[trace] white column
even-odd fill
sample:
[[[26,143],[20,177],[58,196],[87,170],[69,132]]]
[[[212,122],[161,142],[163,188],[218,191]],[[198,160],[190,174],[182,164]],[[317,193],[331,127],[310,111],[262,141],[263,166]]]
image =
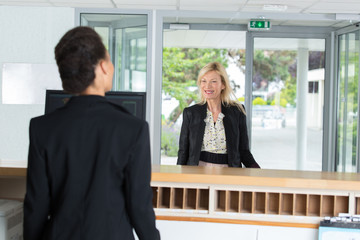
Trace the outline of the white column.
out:
[[[298,49],[297,70],[297,100],[296,104],[297,108],[297,114],[296,123],[297,127],[296,156],[297,164],[296,166],[297,170],[304,170],[305,166],[307,149],[307,103],[308,81],[308,61],[309,51],[304,42],[300,42],[300,45]]]

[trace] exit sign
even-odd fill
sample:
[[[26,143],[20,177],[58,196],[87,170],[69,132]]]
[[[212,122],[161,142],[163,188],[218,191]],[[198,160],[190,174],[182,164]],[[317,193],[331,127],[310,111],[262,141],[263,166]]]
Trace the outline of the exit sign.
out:
[[[270,22],[269,20],[250,20],[250,22],[248,24],[248,30],[262,31],[263,30],[270,30],[271,27]]]

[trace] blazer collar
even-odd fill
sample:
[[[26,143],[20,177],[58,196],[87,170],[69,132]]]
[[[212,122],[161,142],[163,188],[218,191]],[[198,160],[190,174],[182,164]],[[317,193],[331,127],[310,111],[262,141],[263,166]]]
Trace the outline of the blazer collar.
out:
[[[204,103],[206,104],[201,105],[201,109],[200,113],[201,115],[201,119],[205,119],[207,115],[207,103]]]
[[[207,112],[207,108],[208,104],[206,103],[202,105],[201,108],[201,115],[205,120]],[[225,116],[225,118],[228,111],[228,107],[226,107],[226,106],[222,104],[221,107],[221,111]]]
[[[85,95],[81,96],[72,96],[69,100],[67,105],[90,105],[101,102],[107,102],[107,100],[104,96],[96,95]]]

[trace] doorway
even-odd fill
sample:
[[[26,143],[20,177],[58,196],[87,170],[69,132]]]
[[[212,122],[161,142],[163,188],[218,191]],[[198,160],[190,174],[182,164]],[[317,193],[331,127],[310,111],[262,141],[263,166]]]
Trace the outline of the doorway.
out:
[[[323,111],[324,101],[325,69],[325,39],[281,38],[275,38],[255,37],[254,42],[252,80],[251,85],[252,93],[251,132],[252,152],[262,168],[275,169],[303,170],[322,171],[322,166]]]

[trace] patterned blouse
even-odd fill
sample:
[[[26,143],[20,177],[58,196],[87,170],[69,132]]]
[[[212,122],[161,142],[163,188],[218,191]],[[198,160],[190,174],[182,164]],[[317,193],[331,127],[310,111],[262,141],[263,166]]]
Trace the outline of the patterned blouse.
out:
[[[224,114],[220,112],[217,119],[216,123],[214,123],[213,117],[211,111],[207,110],[207,115],[205,119],[204,120],[206,124],[201,151],[205,151],[213,153],[223,154],[227,154],[226,141],[225,130],[224,128],[223,119],[225,116]]]

